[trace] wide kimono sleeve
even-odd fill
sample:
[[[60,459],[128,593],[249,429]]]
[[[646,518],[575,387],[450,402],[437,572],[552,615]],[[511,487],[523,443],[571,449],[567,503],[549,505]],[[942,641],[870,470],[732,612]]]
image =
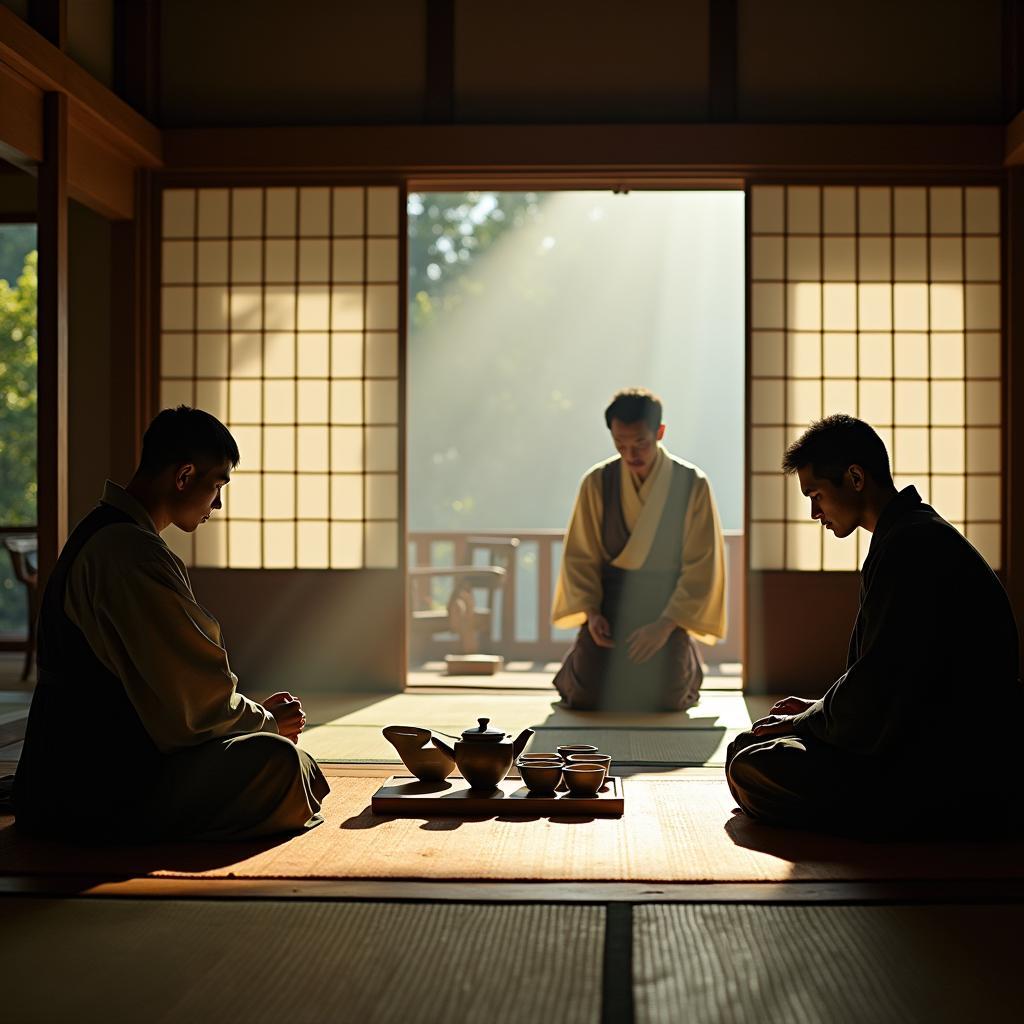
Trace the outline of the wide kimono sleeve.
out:
[[[673,593],[662,614],[702,643],[712,644],[725,636],[727,624],[726,611],[726,574],[724,542],[718,514],[710,484],[706,476],[700,474],[695,479],[684,522],[681,572]]]
[[[564,541],[561,563],[552,611],[552,621],[557,628],[570,629],[582,624],[589,614],[600,611],[603,594],[601,571],[605,556],[601,541],[603,507],[600,488],[600,473],[591,471],[581,482]]]
[[[227,653],[221,643],[219,624],[196,602],[188,582],[170,552],[156,536],[140,540],[133,527],[120,534],[125,542],[118,557],[109,543],[91,553],[87,544],[70,572],[64,608],[104,666],[119,677],[146,730],[158,748],[165,753],[228,735],[260,731],[277,732],[276,720],[265,708],[237,692],[237,678],[229,666]]]
[[[949,594],[941,576],[935,550],[909,538],[881,553],[866,585],[859,616],[859,651],[845,673],[831,685],[824,697],[792,720],[797,735],[808,735],[852,753],[877,757],[897,757],[919,729],[920,710],[930,699],[936,658],[941,656],[937,645],[949,639],[936,636],[938,602]]]

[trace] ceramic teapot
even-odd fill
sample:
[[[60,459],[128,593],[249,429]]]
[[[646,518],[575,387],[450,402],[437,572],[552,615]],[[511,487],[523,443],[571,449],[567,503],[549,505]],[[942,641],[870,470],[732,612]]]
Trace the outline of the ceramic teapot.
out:
[[[407,768],[422,782],[440,782],[446,779],[455,769],[454,755],[429,745],[432,734],[429,729],[412,726],[391,725],[383,729],[383,734],[395,748]]]
[[[463,731],[461,740],[456,742],[453,750],[435,735],[431,739],[436,748],[454,758],[460,772],[473,789],[492,789],[505,779],[515,758],[521,754],[534,733],[529,729],[524,729],[513,741],[502,730],[489,727],[489,718],[479,718],[477,727]]]

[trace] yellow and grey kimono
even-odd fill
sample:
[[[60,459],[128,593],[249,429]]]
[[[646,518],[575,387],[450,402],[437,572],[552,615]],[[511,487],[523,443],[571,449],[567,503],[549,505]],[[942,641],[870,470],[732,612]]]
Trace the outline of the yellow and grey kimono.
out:
[[[576,641],[554,681],[567,704],[577,708],[613,707],[686,709],[697,701],[703,674],[690,637],[709,645],[724,636],[726,627],[724,543],[710,484],[700,468],[675,457],[659,446],[654,465],[644,482],[637,479],[618,456],[594,466],[582,480],[566,536],[552,615],[556,627],[582,625]],[[664,649],[648,662],[638,666],[628,659],[626,639],[633,630],[663,617],[677,625]],[[585,623],[588,617],[598,611],[610,621],[615,648],[603,649],[594,644]]]

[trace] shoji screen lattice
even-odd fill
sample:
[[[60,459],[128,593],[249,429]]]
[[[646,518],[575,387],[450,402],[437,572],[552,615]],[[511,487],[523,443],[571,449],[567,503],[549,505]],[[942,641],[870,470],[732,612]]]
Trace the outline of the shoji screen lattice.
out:
[[[228,568],[390,568],[398,565],[400,195],[396,188],[277,187],[169,189],[163,193],[161,281],[161,406],[184,403],[208,410],[227,424],[238,441],[242,459],[223,495],[224,509],[190,537],[171,529],[167,540],[190,565]]]
[[[854,570],[862,563],[871,537],[858,530],[858,539],[838,540],[809,519],[809,507],[794,477],[785,481],[778,470],[785,445],[816,418],[843,411],[871,422],[886,442],[898,488],[913,483],[929,503],[965,533],[995,569],[1001,567],[1002,384],[1000,205],[997,187],[875,187],[755,186],[751,193],[750,242],[751,285],[750,564],[753,569]]]

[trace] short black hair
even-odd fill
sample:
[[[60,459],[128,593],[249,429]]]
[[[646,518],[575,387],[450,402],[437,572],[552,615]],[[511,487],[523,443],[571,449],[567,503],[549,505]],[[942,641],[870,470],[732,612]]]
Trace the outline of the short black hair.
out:
[[[155,476],[168,467],[209,460],[218,463],[229,461],[233,469],[240,460],[240,453],[235,440],[224,424],[207,412],[184,405],[171,409],[163,409],[151,422],[144,435],[139,470],[144,476]]]
[[[618,391],[605,411],[606,426],[610,429],[614,418],[625,424],[643,422],[653,431],[657,431],[662,421],[662,403],[659,397],[646,388],[634,387]]]
[[[850,415],[839,413],[817,421],[786,449],[782,464],[783,472],[788,475],[793,474],[803,466],[810,465],[815,476],[840,486],[849,465],[859,465],[879,484],[885,486],[892,485],[889,457],[882,439],[869,424]]]

